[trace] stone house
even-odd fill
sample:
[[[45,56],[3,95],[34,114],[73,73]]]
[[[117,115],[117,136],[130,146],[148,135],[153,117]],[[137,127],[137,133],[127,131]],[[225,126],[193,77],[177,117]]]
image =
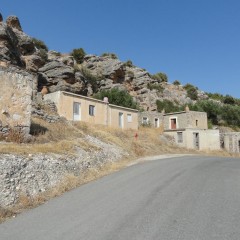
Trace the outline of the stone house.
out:
[[[103,125],[115,128],[130,129],[138,129],[138,110],[132,109],[111,104],[109,104],[107,98],[103,101],[96,99],[72,93],[63,91],[59,91],[47,94],[44,96],[44,100],[50,100],[54,102],[58,110],[59,115],[71,121],[82,121],[90,123]]]
[[[138,117],[139,125],[146,126],[148,126],[158,128],[163,126],[163,122],[164,122],[163,118],[164,118],[162,113],[156,112],[150,112],[144,111],[146,112],[140,112],[138,113]]]
[[[24,135],[28,135],[30,131],[31,119],[31,115],[32,101],[33,91],[36,87],[36,82],[33,76],[25,72],[24,73],[17,69],[8,69],[0,67],[0,82],[1,86],[0,91],[0,132],[4,134],[8,132],[11,129],[17,129],[21,131]]]
[[[173,137],[176,143],[180,146],[185,147],[190,149],[207,150],[220,150],[220,139],[219,130],[208,129],[207,113],[203,112],[189,111],[189,109],[185,109],[187,110],[182,112],[168,113],[164,114],[164,133]]]
[[[229,152],[232,153],[240,153],[240,132],[228,132],[226,133],[222,133],[221,136],[223,140],[222,143],[222,148],[223,148]]]

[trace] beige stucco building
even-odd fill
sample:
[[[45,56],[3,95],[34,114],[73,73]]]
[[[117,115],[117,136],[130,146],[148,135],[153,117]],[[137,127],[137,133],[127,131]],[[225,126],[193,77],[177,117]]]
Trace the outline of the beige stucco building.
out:
[[[64,117],[68,120],[73,121],[82,121],[91,123],[96,124],[105,125],[110,127],[126,129],[138,129],[138,110],[123,107],[111,104],[108,103],[107,99],[103,101],[88,97],[80,95],[62,91],[51,93],[44,96],[45,100],[49,99],[55,103],[57,107],[59,115]]]
[[[213,130],[208,128],[207,114],[205,112],[201,112],[191,111],[187,110],[187,111],[171,113],[164,114],[164,132],[168,135],[172,136],[177,144],[182,147],[185,147],[190,149],[207,150],[220,150],[220,139],[219,130]]]

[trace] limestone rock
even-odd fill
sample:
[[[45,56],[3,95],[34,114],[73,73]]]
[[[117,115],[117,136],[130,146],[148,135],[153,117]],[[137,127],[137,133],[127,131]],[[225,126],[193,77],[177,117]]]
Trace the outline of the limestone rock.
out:
[[[45,62],[41,57],[35,54],[34,55],[24,56],[22,57],[24,61],[26,66],[26,70],[33,72],[37,72],[39,68],[43,66]]]
[[[7,25],[12,28],[14,28],[20,31],[22,31],[22,28],[19,20],[18,17],[14,16],[9,16],[6,21]]]
[[[68,83],[72,84],[76,82],[74,73],[74,69],[71,67],[70,67],[59,61],[51,61],[44,65],[43,67],[39,69],[39,72],[44,73],[48,78],[48,80],[49,82],[54,84],[59,82],[60,80],[64,80]]]

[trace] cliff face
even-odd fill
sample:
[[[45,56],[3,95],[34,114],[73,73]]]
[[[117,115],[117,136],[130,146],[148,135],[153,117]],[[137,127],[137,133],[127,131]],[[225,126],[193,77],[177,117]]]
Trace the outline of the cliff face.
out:
[[[24,33],[18,18],[14,16],[8,17],[5,23],[0,16],[0,66],[7,68],[12,65],[16,66],[29,72],[37,75],[38,83],[38,91],[41,91],[43,86],[47,86],[50,93],[60,90],[67,91],[84,95],[91,96],[95,93],[104,89],[118,88],[129,92],[144,110],[156,111],[156,100],[166,99],[181,104],[188,104],[193,102],[187,95],[186,90],[180,85],[175,85],[160,81],[152,78],[150,74],[144,69],[139,68],[128,62],[124,63],[110,54],[105,56],[87,55],[84,58],[82,63],[77,65],[76,62],[70,54],[63,54],[53,51],[46,51],[46,49],[42,49],[33,41],[35,40]],[[205,94],[199,91],[199,97],[206,98]]]

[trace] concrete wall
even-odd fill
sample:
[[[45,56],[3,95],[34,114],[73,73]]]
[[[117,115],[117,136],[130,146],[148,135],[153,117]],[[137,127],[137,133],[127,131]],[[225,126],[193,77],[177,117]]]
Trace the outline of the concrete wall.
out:
[[[174,117],[177,121],[177,129],[191,128],[200,129],[208,129],[207,113],[203,112],[189,111],[185,111],[183,112],[170,113],[164,114],[164,129],[167,130],[171,129],[171,119],[174,119]]]
[[[12,71],[0,68],[0,85],[1,83],[0,92],[0,131],[4,133],[8,131],[11,128],[20,128],[24,134],[28,134],[30,130],[31,118],[32,97],[33,93],[33,89],[36,88],[36,81],[35,77],[25,72],[23,73],[16,71]]]
[[[184,147],[190,149],[209,150],[219,150],[220,148],[220,141],[219,130],[210,130],[192,129],[185,129],[183,130],[167,131],[164,133],[171,136],[175,139],[175,143],[181,147]],[[194,133],[198,133],[199,135],[199,148],[196,148],[195,144],[194,143]],[[182,142],[178,142],[178,133],[182,133],[183,140]]]
[[[163,114],[158,112],[139,112],[138,115],[138,119],[139,125],[144,125],[143,120],[143,118],[147,118],[149,125],[149,126],[153,127],[157,127],[158,128],[162,126],[164,121],[163,118]],[[157,122],[155,121],[157,118]]]
[[[73,121],[74,119],[74,114],[73,107],[74,103],[80,103],[80,121],[88,122],[94,124],[99,124],[119,128],[119,113],[123,113],[123,129],[138,129],[138,111],[133,109],[126,108],[110,104],[103,101],[75,94],[64,92],[59,91],[45,95],[44,98],[46,100],[48,99],[56,103],[59,115],[64,117],[68,120]],[[94,114],[92,115],[89,114],[89,105],[94,106]]]
[[[235,153],[240,153],[240,132],[230,132],[228,133],[223,133],[223,144],[224,150],[225,148],[228,152]]]

